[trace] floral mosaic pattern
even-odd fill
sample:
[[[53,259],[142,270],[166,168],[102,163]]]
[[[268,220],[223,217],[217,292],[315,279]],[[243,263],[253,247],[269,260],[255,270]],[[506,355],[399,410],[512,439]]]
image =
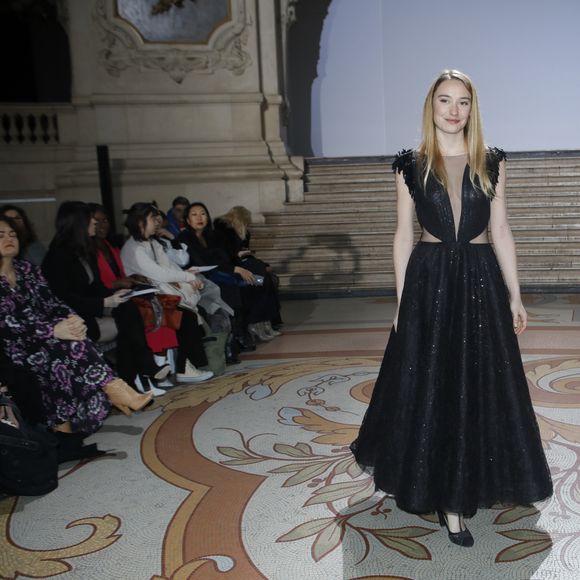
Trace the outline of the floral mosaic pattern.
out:
[[[201,446],[200,453],[228,469],[259,475],[269,482],[269,492],[299,494],[298,516],[271,538],[277,546],[296,545],[306,549],[313,564],[321,564],[345,552],[345,545],[358,545],[356,561],[351,562],[353,569],[375,569],[377,561],[389,562],[389,554],[396,555],[396,561],[436,563],[443,536],[433,515],[419,517],[402,514],[391,499],[374,491],[372,481],[354,462],[347,445],[356,437],[361,414],[369,400],[379,361],[373,358],[354,357],[346,359],[319,359],[275,365],[248,372],[233,379],[225,377],[211,390],[178,394],[165,408],[184,408],[191,404],[217,401],[200,418],[196,426],[203,432],[206,418],[216,444]],[[538,568],[556,544],[565,561],[577,538],[577,530],[555,534],[545,530],[555,514],[572,516],[580,503],[575,491],[566,492],[560,486],[560,494],[549,505],[548,517],[542,515],[542,526],[535,526],[541,514],[534,506],[500,507],[485,511],[498,540],[493,562],[502,566],[530,561],[530,570]],[[562,371],[579,372],[580,361],[559,358],[557,362],[531,361],[526,368],[533,396],[543,407],[544,379],[562,394],[569,388],[569,382],[562,382]],[[578,458],[580,428],[539,414],[538,418],[549,458],[558,462],[558,456],[550,453],[550,447],[570,444]],[[214,416],[221,403],[215,397],[216,392],[238,410],[241,424],[216,426]],[[572,461],[566,468],[553,465],[556,486],[560,479],[570,487],[577,464]],[[383,564],[382,575],[393,574],[403,571]],[[565,398],[554,396],[554,406],[567,404]],[[265,501],[258,490],[249,503]],[[489,535],[490,527],[482,526],[482,532]],[[547,373],[557,373],[550,379],[545,379]]]
[[[459,550],[450,545],[432,513],[418,517],[399,511],[391,498],[375,491],[371,480],[355,463],[348,446],[356,436],[363,411],[370,398],[379,363],[378,357],[330,357],[259,365],[192,388],[179,388],[155,402],[141,442],[143,464],[175,497],[175,508],[161,530],[162,554],[157,572],[143,576],[159,580],[226,578],[262,579],[325,578],[424,580],[435,578],[472,579],[521,578],[573,580],[579,567],[580,521],[580,404],[577,393],[580,386],[580,358],[526,356],[525,368],[555,486],[555,497],[535,506],[500,506],[478,512],[469,525],[477,540],[473,550]],[[38,578],[59,574],[66,579],[75,577],[75,562],[80,556],[101,550],[105,559],[127,535],[121,515],[81,516],[69,525],[90,525],[93,533],[81,543],[53,550],[26,549],[11,533],[16,503],[3,500],[1,576],[15,579],[20,574]],[[76,477],[84,468],[73,468],[66,477]]]

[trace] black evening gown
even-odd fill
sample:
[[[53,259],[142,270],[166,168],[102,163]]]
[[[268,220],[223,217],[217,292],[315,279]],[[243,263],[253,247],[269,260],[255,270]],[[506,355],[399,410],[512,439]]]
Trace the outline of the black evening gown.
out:
[[[491,201],[469,178],[468,166],[463,174],[461,193],[461,213],[457,235],[449,196],[442,185],[430,175],[424,189],[415,151],[404,151],[394,160],[393,169],[402,173],[414,201],[419,224],[442,243],[419,241],[414,248],[407,266],[397,328],[392,329],[372,397],[357,439],[351,447],[359,465],[372,474],[377,488],[393,496],[401,509],[413,513],[427,513],[437,510],[473,514],[479,508],[496,504],[523,505],[544,499],[552,494],[552,483],[528,389],[512,318],[507,290],[494,251],[489,243],[468,243],[486,230],[489,222]],[[497,183],[500,162],[506,155],[500,149],[489,149],[487,161],[489,175],[495,187]]]

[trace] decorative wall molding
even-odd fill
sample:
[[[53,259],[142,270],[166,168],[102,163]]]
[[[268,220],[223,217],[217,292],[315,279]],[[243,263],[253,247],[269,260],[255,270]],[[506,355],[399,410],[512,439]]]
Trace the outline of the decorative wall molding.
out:
[[[212,74],[219,69],[225,69],[237,76],[241,75],[252,62],[251,56],[245,49],[249,35],[248,28],[250,23],[246,13],[246,0],[231,0],[231,20],[218,27],[213,33],[206,44],[145,43],[135,29],[124,20],[116,16],[115,0],[96,0],[94,18],[106,47],[99,52],[99,62],[111,76],[119,77],[122,72],[128,69],[163,71],[169,75],[172,80],[179,85],[190,72]]]
[[[281,10],[280,12],[283,25],[287,30],[296,20],[296,5],[298,2],[298,0],[281,0]]]

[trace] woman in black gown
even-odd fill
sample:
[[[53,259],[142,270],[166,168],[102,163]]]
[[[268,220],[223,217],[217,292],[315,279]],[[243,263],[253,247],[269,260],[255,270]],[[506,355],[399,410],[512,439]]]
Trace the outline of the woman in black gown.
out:
[[[477,96],[469,77],[458,71],[446,70],[436,79],[427,95],[423,113],[423,140],[416,151],[402,151],[392,164],[396,174],[398,223],[393,247],[398,303],[397,312],[373,395],[357,439],[351,446],[358,463],[373,474],[376,487],[395,497],[398,507],[412,513],[438,512],[441,525],[447,527],[451,541],[461,546],[473,546],[473,539],[462,518],[473,515],[478,508],[497,504],[527,504],[547,498],[552,492],[551,480],[528,390],[517,339],[526,327],[527,315],[521,301],[514,243],[507,219],[505,199],[505,154],[499,149],[484,147]],[[413,248],[413,208],[423,231],[420,240]],[[488,224],[494,241],[494,249],[488,241]]]

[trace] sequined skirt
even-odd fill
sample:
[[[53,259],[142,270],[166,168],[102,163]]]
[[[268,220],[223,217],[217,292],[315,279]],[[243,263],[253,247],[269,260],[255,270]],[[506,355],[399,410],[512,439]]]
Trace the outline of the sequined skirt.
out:
[[[359,465],[373,474],[376,487],[394,496],[399,507],[413,513],[426,513],[439,509],[470,514],[479,508],[499,504],[528,504],[548,497],[552,492],[552,484],[529,394],[509,305],[509,298],[494,251],[490,244],[445,244],[418,242],[408,263],[397,329],[391,332],[373,394],[357,439],[351,446]]]

